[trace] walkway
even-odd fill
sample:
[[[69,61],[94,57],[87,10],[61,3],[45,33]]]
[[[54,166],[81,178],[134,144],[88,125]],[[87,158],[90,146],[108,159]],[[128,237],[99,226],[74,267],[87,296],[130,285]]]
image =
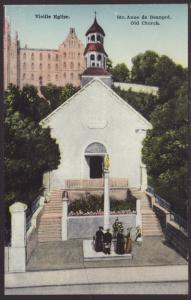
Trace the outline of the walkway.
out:
[[[133,243],[133,260],[111,261],[101,261],[84,262],[83,255],[82,240],[71,240],[62,242],[62,241],[42,243],[39,243],[27,265],[27,271],[44,270],[58,270],[82,268],[99,268],[110,267],[139,266],[154,266],[177,265],[184,265],[188,262],[182,257],[169,245],[165,241],[163,237],[144,237],[142,245],[143,246],[139,246],[135,243]]]

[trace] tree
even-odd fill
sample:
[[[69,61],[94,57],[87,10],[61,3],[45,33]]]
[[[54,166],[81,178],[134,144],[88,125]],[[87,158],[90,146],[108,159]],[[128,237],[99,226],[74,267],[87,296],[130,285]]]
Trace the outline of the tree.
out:
[[[115,82],[127,82],[129,81],[129,77],[130,73],[128,68],[127,68],[126,64],[122,63],[121,64],[117,64],[112,70],[112,75],[114,83]]]
[[[143,161],[147,166],[148,173],[150,176],[150,183],[158,193],[172,204],[172,208],[186,218],[186,208],[188,196],[187,177],[188,179],[188,149],[187,132],[188,128],[187,107],[188,98],[187,93],[187,84],[184,82],[180,88],[176,90],[175,97],[167,101],[166,103],[158,105],[151,115],[151,121],[153,125],[153,129],[149,131],[143,145]]]
[[[68,99],[79,90],[79,87],[75,87],[71,84],[68,84],[63,87],[60,87],[50,84],[49,85],[41,87],[41,92],[44,97],[48,102],[50,105],[51,111],[53,111],[54,110]]]
[[[132,65],[131,76],[131,80],[136,83],[150,85],[155,85],[153,80],[152,79],[154,72],[155,74],[156,69],[159,59],[159,55],[153,51],[149,50],[148,49],[145,53],[141,53],[136,56],[133,58],[132,59],[133,67]]]
[[[123,99],[135,109],[142,115],[147,119],[150,120],[150,114],[152,113],[156,106],[158,101],[158,97],[154,95],[150,94],[134,92],[130,89],[128,91],[120,89],[120,87],[113,87],[113,90]]]
[[[112,73],[113,68],[113,64],[111,60],[108,58],[106,63],[107,69],[108,72],[111,73]]]
[[[42,112],[40,112],[37,118],[34,112],[38,112],[38,106],[35,110],[35,105],[42,104],[40,97],[39,98],[31,87],[27,92],[25,87],[21,92],[17,87],[10,85],[5,94],[6,115],[5,120],[5,135],[6,139],[5,144],[5,174],[6,180],[5,195],[5,199],[8,205],[16,201],[21,201],[27,203],[29,206],[42,189],[42,181],[43,173],[57,168],[60,158],[59,149],[55,140],[51,138],[49,128],[44,129],[39,124],[39,119]],[[19,99],[21,102],[19,105]]]

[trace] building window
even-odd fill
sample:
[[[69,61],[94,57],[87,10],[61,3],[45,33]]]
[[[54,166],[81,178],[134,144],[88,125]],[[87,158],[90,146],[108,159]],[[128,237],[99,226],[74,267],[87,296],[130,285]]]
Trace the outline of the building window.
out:
[[[101,57],[100,53],[97,57],[97,60],[100,61],[101,61]]]
[[[71,62],[70,67],[72,70],[74,68],[74,64],[75,63]]]
[[[31,64],[31,69],[34,70],[34,63]]]
[[[34,60],[34,53],[32,53],[31,56],[31,60]]]
[[[42,53],[40,53],[40,60],[44,59],[43,58]]]
[[[78,69],[80,69],[80,63],[78,63]]]
[[[26,59],[26,53],[23,54],[23,59]]]
[[[31,80],[34,80],[34,74],[31,74]]]
[[[52,59],[51,58],[51,56],[49,52],[48,54],[48,60]]]
[[[74,74],[72,72],[70,75],[71,80],[73,80],[74,76]]]
[[[56,72],[58,69],[58,64],[56,64],[55,66]]]
[[[39,78],[39,84],[42,85],[43,81],[43,79],[41,75]]]
[[[97,35],[97,41],[100,41],[100,35]]]
[[[95,55],[93,54],[90,55],[90,60],[95,60]]]
[[[92,66],[95,67],[95,63],[93,61]]]
[[[65,70],[66,68],[66,62],[64,62],[63,67]]]
[[[55,78],[57,81],[58,79],[58,75],[56,73]]]
[[[66,52],[64,52],[63,57],[66,58]]]
[[[80,52],[78,52],[78,57],[80,57]]]
[[[24,74],[23,72],[23,80],[25,80],[26,76],[25,72]]]
[[[91,41],[95,41],[95,35],[92,35],[91,37]]]
[[[26,63],[24,61],[23,66],[23,70],[26,70]]]
[[[56,61],[58,61],[58,54],[56,54]]]
[[[40,70],[42,70],[42,64],[41,62],[39,66]]]

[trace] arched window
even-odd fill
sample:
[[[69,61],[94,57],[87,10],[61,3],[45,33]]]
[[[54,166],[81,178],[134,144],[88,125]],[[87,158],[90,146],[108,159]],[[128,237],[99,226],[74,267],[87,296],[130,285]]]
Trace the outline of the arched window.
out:
[[[95,55],[93,54],[90,55],[90,60],[95,60]]]
[[[34,53],[32,53],[31,56],[31,60],[34,60]]]
[[[26,53],[23,54],[23,59],[26,59]]]
[[[70,67],[72,70],[74,68],[74,64],[75,63],[71,62]]]
[[[95,67],[95,63],[93,61],[92,66]]]
[[[91,41],[95,41],[95,35],[92,35],[91,37]]]
[[[100,35],[97,35],[97,41],[100,41]]]
[[[31,74],[31,80],[34,80],[34,74]]]
[[[102,55],[98,54],[97,59],[99,61],[101,61],[101,56]]]
[[[43,56],[41,52],[40,54],[40,60],[44,59],[43,58]]]
[[[48,60],[52,59],[51,58],[51,56],[49,52],[48,54]]]
[[[63,68],[66,69],[66,62],[63,63]]]
[[[72,72],[70,75],[71,80],[73,80],[74,76],[74,74]]]
[[[23,66],[23,70],[26,70],[26,63],[24,61]]]
[[[104,155],[107,154],[107,151],[104,145],[100,143],[96,142],[93,143],[87,146],[87,148],[85,150],[85,155],[93,154],[97,155],[95,154],[99,154],[100,156],[100,154]]]

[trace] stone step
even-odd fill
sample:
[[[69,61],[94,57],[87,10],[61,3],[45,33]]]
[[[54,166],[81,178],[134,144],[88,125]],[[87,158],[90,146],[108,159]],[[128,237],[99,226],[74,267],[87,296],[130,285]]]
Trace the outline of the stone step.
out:
[[[158,231],[156,232],[145,232],[147,233],[143,232],[143,236],[162,236],[163,234],[164,233]]]
[[[58,237],[44,238],[40,237],[42,238],[38,238],[38,241],[41,242],[49,242],[52,241],[50,242],[57,241],[61,241],[61,237],[57,238]]]

